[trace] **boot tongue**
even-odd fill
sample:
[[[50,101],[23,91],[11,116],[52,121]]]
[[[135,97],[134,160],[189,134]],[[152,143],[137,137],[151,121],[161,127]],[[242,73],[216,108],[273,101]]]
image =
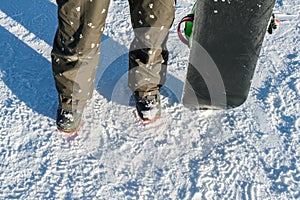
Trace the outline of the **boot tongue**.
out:
[[[145,99],[147,99],[149,101],[155,100],[155,96],[154,95],[152,96],[146,96]]]

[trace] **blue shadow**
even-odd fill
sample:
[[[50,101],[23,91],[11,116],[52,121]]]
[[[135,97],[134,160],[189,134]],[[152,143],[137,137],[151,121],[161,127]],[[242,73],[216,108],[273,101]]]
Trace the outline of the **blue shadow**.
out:
[[[0,47],[2,51],[0,55],[0,69],[3,75],[2,79],[6,85],[17,98],[38,113],[51,118],[55,118],[57,103],[57,95],[53,79],[51,67],[51,63],[38,53],[5,29],[0,26]],[[16,0],[12,3],[4,2],[0,3],[0,10],[23,26],[36,36],[50,45],[52,45],[53,38],[57,27],[57,21],[56,17],[57,7],[51,2],[43,0],[32,0],[26,1],[20,0]],[[12,105],[12,100],[8,99],[5,105],[8,107]]]
[[[25,27],[33,33],[39,38],[43,40],[48,44],[52,44],[54,34],[56,30],[57,24],[57,6],[52,3],[48,0],[15,0],[10,2],[0,1],[0,10],[7,14],[10,17]]]
[[[28,107],[41,114],[55,119],[55,113],[57,98],[57,96],[54,84],[50,62],[17,38],[0,26],[0,36],[5,39],[0,41],[0,48],[5,52],[0,55],[1,62],[0,69],[3,75],[2,79],[6,85],[19,100],[24,102]],[[6,103],[8,108],[12,104],[8,98]]]

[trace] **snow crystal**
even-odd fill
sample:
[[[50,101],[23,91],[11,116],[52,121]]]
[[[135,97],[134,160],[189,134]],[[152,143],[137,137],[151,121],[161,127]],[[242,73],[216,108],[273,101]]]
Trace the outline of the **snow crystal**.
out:
[[[300,118],[298,118],[295,123],[295,127],[298,132],[300,132]]]
[[[91,22],[87,24],[89,25],[88,26],[92,28],[96,28],[95,27]]]
[[[159,111],[159,109],[154,107],[154,108],[151,109],[146,111],[141,111],[142,113],[144,118],[153,119],[157,116],[156,115]]]
[[[296,91],[298,94],[299,96],[300,94],[300,81],[299,81],[295,83],[295,87]]]
[[[71,121],[74,121],[73,115],[70,113],[66,114],[63,116],[67,118]],[[61,122],[63,122],[62,120]]]

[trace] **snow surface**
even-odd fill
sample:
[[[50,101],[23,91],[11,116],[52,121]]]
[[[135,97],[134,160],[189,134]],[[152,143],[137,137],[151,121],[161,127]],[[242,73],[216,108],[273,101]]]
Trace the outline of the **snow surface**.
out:
[[[55,115],[57,104],[57,97],[52,76],[49,52],[57,25],[55,0],[23,0],[7,1],[1,0],[0,5],[0,181],[0,199],[198,199],[300,199],[300,71],[299,40],[300,26],[299,21],[300,0],[278,0],[273,11],[282,22],[275,34],[266,36],[248,100],[243,106],[232,110],[222,111],[191,111],[183,107],[180,102],[188,57],[188,50],[179,40],[176,35],[176,26],[181,18],[191,11],[194,0],[177,1],[175,23],[171,30],[169,43],[170,55],[168,81],[163,90],[163,118],[151,124],[145,125],[138,121],[127,86],[127,53],[130,42],[133,38],[127,1],[112,0],[102,45],[101,61],[97,77],[96,91],[84,114],[84,125],[77,135],[70,136],[57,132],[55,125]]]

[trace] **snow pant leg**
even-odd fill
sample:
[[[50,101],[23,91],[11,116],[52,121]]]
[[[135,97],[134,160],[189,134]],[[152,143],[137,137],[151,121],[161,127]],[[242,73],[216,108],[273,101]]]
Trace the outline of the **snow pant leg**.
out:
[[[135,37],[130,46],[129,59],[129,65],[128,84],[132,91],[137,92],[142,96],[149,94],[152,92],[158,92],[159,88],[165,83],[168,58],[168,52],[166,45],[169,30],[174,20],[175,14],[175,0],[129,0],[131,16],[131,21],[133,26]]]
[[[109,4],[109,0],[96,0],[92,1],[82,0],[57,0],[58,8],[58,21],[59,25],[54,40],[53,48],[51,56],[53,73],[57,90],[59,95],[59,100],[60,106],[64,109],[83,109],[87,102],[92,96],[94,85],[95,76],[99,60],[100,48],[100,42],[103,32]]]

